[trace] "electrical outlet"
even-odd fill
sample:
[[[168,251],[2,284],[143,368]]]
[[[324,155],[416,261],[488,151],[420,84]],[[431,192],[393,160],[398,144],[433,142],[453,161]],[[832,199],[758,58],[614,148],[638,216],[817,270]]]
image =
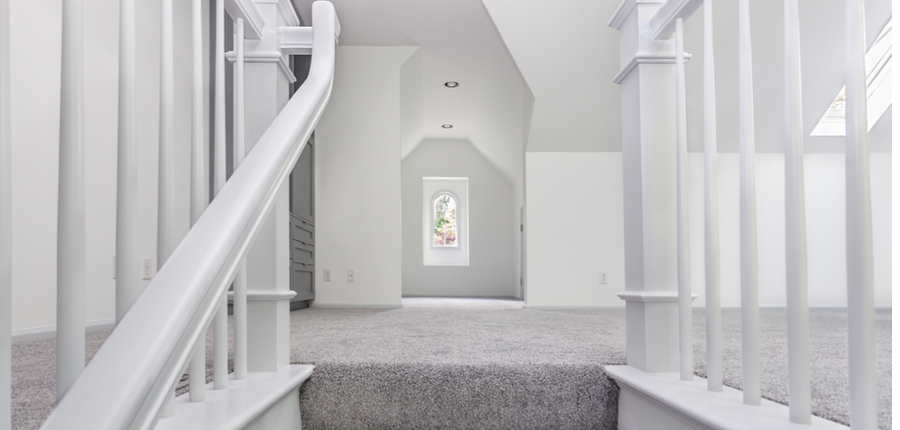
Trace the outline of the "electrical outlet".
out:
[[[142,279],[146,280],[150,280],[151,278],[151,265],[152,263],[150,258],[146,257],[142,259]]]
[[[600,272],[600,284],[608,284],[608,273],[606,272]]]
[[[324,269],[323,272],[324,281],[327,282],[331,282],[332,280],[332,273],[331,269]]]
[[[355,282],[356,278],[356,276],[355,269],[348,269],[347,274],[347,281],[350,282]]]

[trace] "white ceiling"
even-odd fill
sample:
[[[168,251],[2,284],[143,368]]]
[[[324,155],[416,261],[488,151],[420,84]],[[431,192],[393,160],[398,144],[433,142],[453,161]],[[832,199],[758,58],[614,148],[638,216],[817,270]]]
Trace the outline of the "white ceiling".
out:
[[[340,44],[344,46],[416,46],[421,47],[401,69],[401,155],[405,158],[425,139],[467,139],[510,183],[522,177],[524,104],[531,95],[524,80],[506,48],[481,0],[428,1],[420,0],[333,0],[342,28]],[[310,23],[310,7],[313,0],[291,0],[305,23]],[[443,84],[450,80],[459,82],[459,88],[447,89]],[[441,124],[453,124],[453,129],[442,129]]]
[[[801,63],[803,102],[803,121],[806,152],[844,152],[844,137],[823,136],[809,137],[811,132],[844,84],[844,0],[800,0]],[[750,2],[753,60],[755,132],[757,152],[783,152],[784,139],[783,72],[783,0],[755,0]],[[714,3],[718,142],[720,152],[738,152],[737,1],[727,0]],[[685,50],[695,56],[686,64],[689,144],[691,151],[703,151],[703,13],[697,13],[685,22]],[[867,43],[871,44],[891,17],[891,2],[887,0],[866,0]],[[890,110],[871,131],[869,138],[872,152],[891,152]]]
[[[618,86],[610,82],[618,69],[618,32],[603,25],[621,0],[453,0],[333,0],[342,24],[341,45],[421,47],[402,69],[401,96],[402,157],[409,155],[424,139],[468,139],[510,182],[522,176],[523,141],[529,139],[528,151],[621,151]],[[843,0],[800,0],[803,85],[804,125],[808,135],[843,84]],[[757,151],[781,153],[783,145],[782,52],[782,0],[755,0],[751,2]],[[714,3],[719,152],[737,152],[737,0],[723,0]],[[685,50],[695,55],[687,65],[689,139],[690,151],[702,151],[702,13],[685,22]],[[892,14],[890,0],[867,0],[867,34],[871,42]],[[890,109],[885,119],[876,124],[869,135],[872,152],[891,152]],[[807,152],[843,152],[843,137],[807,137]],[[292,0],[304,21],[309,24],[311,0]],[[452,90],[441,86],[448,80],[460,81],[460,87]],[[455,125],[452,130],[440,129],[445,122]]]

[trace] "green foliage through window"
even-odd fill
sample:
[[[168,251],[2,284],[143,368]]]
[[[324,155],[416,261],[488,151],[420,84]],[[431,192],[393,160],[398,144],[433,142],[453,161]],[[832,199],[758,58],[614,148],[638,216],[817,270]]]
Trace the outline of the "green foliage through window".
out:
[[[456,212],[457,206],[456,199],[449,194],[444,193],[439,195],[435,200],[434,207],[434,246],[458,246],[457,237],[457,231]]]

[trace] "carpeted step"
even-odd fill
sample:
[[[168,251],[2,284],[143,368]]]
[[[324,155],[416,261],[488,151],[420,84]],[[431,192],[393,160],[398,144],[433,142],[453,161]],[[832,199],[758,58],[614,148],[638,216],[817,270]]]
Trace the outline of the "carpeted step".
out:
[[[599,365],[576,365],[538,364],[526,366],[488,364],[484,365],[412,364],[385,363],[341,364],[316,363],[316,371],[301,388],[301,411],[304,430],[357,429],[595,429],[612,430],[616,428],[618,388]]]

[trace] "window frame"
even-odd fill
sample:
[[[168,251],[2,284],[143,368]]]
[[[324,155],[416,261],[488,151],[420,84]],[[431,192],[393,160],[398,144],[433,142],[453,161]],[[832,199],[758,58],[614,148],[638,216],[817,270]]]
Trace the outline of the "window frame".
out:
[[[435,250],[442,249],[457,250],[462,249],[461,244],[462,238],[460,232],[459,214],[461,210],[462,206],[461,200],[456,193],[448,189],[443,189],[436,192],[430,200],[429,213],[430,213],[429,242],[431,249]],[[456,242],[452,245],[436,245],[434,242],[434,231],[433,227],[435,222],[435,205],[438,198],[445,193],[455,200],[456,204],[457,219],[456,228]]]

